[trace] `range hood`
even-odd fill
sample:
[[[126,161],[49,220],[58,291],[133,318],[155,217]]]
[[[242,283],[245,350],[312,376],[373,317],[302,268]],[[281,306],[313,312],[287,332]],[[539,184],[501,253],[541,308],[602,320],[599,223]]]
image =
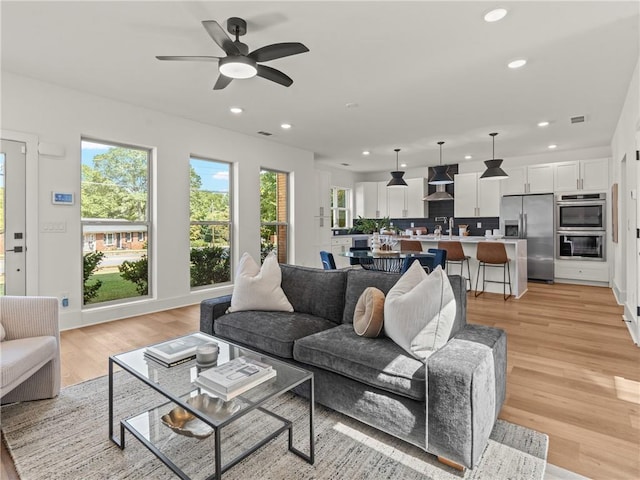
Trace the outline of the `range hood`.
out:
[[[423,201],[438,201],[453,200],[454,197],[446,191],[446,186],[443,184],[439,184],[435,186],[436,190],[435,192],[423,197]]]

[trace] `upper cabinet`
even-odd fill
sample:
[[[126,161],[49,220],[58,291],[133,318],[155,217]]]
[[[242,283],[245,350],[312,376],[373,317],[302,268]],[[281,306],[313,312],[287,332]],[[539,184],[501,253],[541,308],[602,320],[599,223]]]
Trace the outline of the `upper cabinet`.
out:
[[[316,209],[313,217],[324,217],[331,216],[331,188],[330,183],[331,173],[326,171],[316,170]]]
[[[534,165],[519,167],[504,168],[505,172],[510,176],[506,179],[501,180],[502,195],[508,195],[534,193],[554,193],[554,164],[543,164],[541,165]]]
[[[607,191],[609,187],[609,178],[608,159],[585,160],[566,162],[555,164],[555,192],[561,192],[590,191],[598,192]]]
[[[379,218],[383,217],[398,218],[421,218],[425,216],[423,200],[426,180],[421,178],[405,179],[408,185],[407,187],[387,188],[388,181],[374,182],[358,182],[355,187],[356,197],[356,215],[365,218]]]
[[[481,173],[467,173],[454,175],[454,189],[455,193],[454,206],[454,217],[495,217],[499,216],[501,193],[500,184],[497,180],[484,179],[480,179]]]

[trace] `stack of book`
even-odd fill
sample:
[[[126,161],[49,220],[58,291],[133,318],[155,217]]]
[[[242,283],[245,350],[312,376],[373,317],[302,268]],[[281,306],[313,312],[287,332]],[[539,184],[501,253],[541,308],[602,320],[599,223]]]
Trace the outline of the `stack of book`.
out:
[[[227,401],[276,376],[276,370],[270,365],[261,362],[253,358],[245,356],[241,356],[219,366],[204,371],[193,381],[196,385],[212,393],[224,401]]]
[[[211,338],[197,333],[149,346],[145,349],[144,356],[167,367],[175,366],[193,359],[196,355],[196,350],[198,346],[211,342]]]

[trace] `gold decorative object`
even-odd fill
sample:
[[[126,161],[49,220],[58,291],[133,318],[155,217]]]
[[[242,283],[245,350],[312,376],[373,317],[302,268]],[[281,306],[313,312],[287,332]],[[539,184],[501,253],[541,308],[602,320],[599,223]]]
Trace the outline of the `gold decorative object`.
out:
[[[176,433],[186,436],[201,439],[206,438],[213,433],[213,428],[202,421],[186,410],[181,407],[177,406],[169,412],[161,417],[163,423]],[[188,399],[187,403],[208,416],[215,420],[221,421],[227,418],[240,409],[240,404],[234,400],[225,402],[218,398],[209,396],[204,392]]]

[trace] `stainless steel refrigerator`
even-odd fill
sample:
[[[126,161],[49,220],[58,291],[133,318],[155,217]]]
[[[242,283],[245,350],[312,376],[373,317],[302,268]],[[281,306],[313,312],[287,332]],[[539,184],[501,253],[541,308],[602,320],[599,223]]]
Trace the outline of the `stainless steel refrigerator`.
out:
[[[535,280],[540,280],[552,283],[554,279],[554,194],[531,194],[529,195],[511,195],[502,197],[500,213],[500,227],[506,238],[519,238],[527,240],[527,263],[528,279]]]

